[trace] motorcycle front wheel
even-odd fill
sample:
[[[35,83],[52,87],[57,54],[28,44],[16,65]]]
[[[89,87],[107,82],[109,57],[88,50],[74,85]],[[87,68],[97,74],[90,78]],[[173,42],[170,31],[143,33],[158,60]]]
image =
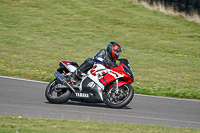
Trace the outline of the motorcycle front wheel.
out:
[[[69,97],[71,93],[69,89],[66,88],[68,87],[64,88],[58,88],[58,85],[62,85],[58,79],[55,79],[51,81],[46,88],[45,93],[46,99],[51,103],[57,104],[61,104],[67,102],[69,99]]]
[[[105,100],[106,105],[112,108],[121,108],[125,106],[130,103],[134,95],[134,91],[131,85],[127,84],[123,84],[125,85],[119,87],[117,92],[116,87],[116,86],[111,87],[106,93]]]

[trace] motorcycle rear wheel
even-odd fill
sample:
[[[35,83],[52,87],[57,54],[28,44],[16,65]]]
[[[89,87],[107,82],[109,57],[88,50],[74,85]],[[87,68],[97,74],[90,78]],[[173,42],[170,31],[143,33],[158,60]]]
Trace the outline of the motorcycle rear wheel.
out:
[[[127,84],[123,84],[125,85],[119,87],[118,90],[118,92],[116,92],[116,87],[114,86],[109,89],[106,93],[105,100],[106,105],[112,108],[121,108],[129,104],[131,101],[134,95],[134,91],[131,85]]]
[[[61,90],[56,89],[56,85],[58,85],[60,83],[58,79],[57,78],[53,80],[48,84],[48,86],[46,88],[45,92],[45,96],[47,100],[51,103],[57,104],[61,104],[67,102],[69,99],[70,94],[71,94],[70,90],[66,88],[64,89],[59,89]]]

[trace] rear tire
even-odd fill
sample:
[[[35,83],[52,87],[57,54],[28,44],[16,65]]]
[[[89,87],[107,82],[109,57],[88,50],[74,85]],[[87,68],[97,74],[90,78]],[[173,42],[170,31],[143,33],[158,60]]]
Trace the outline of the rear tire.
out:
[[[54,80],[50,82],[46,88],[45,92],[45,96],[47,100],[51,103],[57,104],[61,104],[67,102],[69,99],[69,97],[71,93],[69,89],[68,90],[66,86],[66,89],[64,89],[56,90],[55,87],[58,83],[60,83],[58,79],[54,79]]]
[[[123,84],[125,85],[119,87],[118,89],[118,93],[116,95],[116,87],[114,86],[109,89],[106,93],[105,100],[105,102],[109,107],[114,108],[121,108],[129,104],[133,98],[134,94],[134,91],[131,85],[127,84]]]

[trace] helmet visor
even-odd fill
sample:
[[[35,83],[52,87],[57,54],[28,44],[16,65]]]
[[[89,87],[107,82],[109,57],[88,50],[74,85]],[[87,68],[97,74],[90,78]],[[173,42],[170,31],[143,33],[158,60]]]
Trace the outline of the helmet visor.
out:
[[[113,51],[117,57],[119,57],[122,51],[121,49],[113,49]]]

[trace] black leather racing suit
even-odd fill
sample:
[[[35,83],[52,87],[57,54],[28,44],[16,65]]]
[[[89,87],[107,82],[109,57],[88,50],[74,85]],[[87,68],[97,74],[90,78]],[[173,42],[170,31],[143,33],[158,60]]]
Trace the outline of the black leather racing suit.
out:
[[[84,61],[85,62],[81,64],[80,67],[78,67],[76,71],[71,75],[73,79],[74,78],[75,80],[75,77],[79,77],[81,74],[82,73],[86,71],[87,71],[93,67],[94,63],[100,63],[106,66],[107,67],[111,68],[115,66],[116,66],[116,60],[113,59],[106,49],[103,49],[99,51],[94,57],[94,59],[89,58]]]
[[[103,50],[100,50],[100,52],[96,54],[95,58],[94,56],[94,62],[96,63],[100,63],[108,67],[112,67],[116,66],[116,60],[113,59],[106,49],[101,49]]]

